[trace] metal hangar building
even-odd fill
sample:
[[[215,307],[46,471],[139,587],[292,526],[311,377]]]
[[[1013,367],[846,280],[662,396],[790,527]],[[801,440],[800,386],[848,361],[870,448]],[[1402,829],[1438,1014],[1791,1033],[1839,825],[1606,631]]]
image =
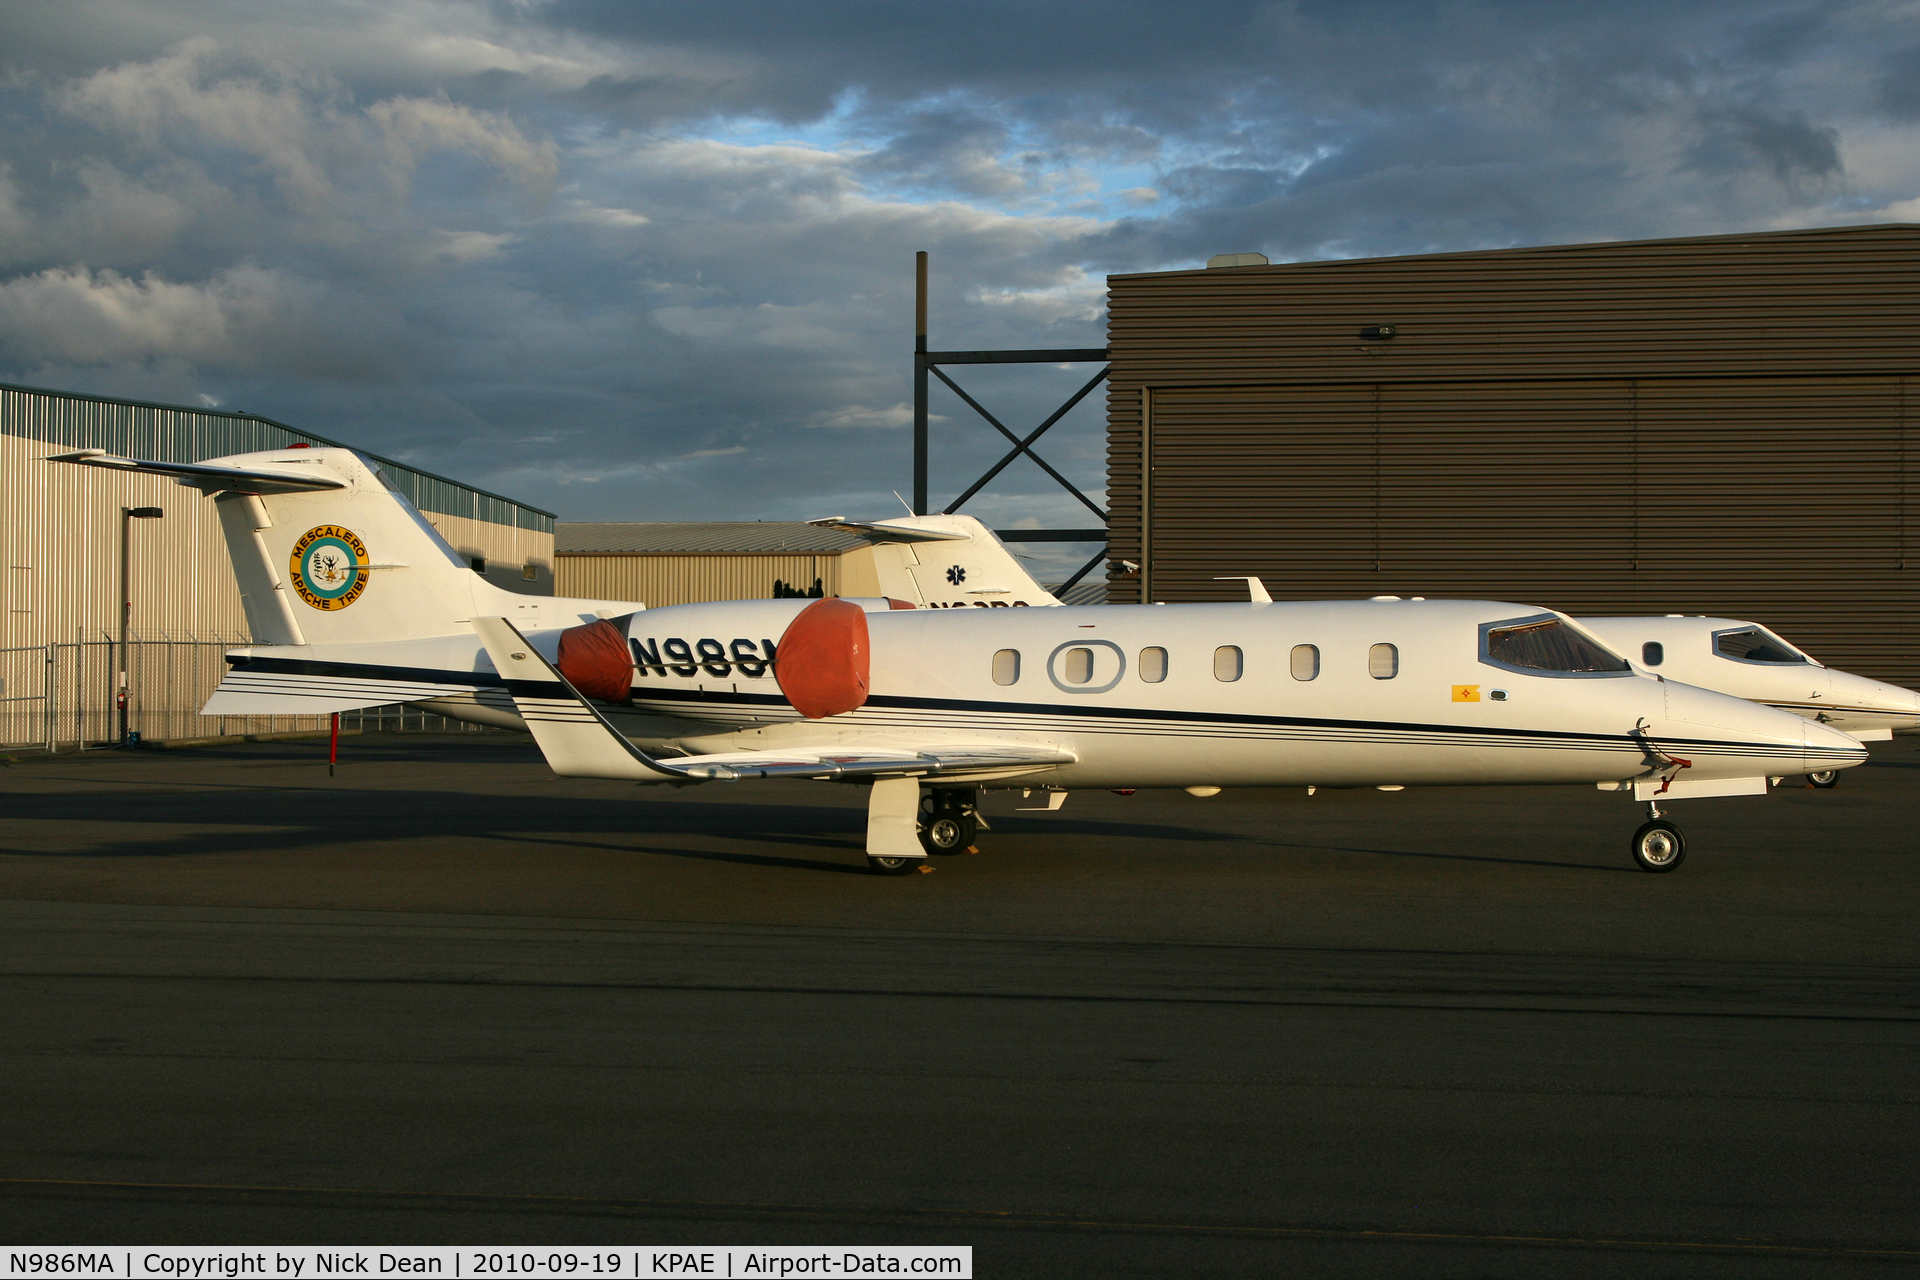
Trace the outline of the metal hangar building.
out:
[[[1759,620],[1836,667],[1919,686],[1914,474],[1920,456],[1920,226],[1899,225],[1187,270],[1109,277],[1109,594],[1117,602],[1233,599],[1220,575],[1259,574],[1277,599],[1389,595],[1510,599],[1587,615],[1689,613]]]
[[[250,639],[214,504],[162,477],[48,463],[45,455],[83,447],[170,462],[306,444],[338,443],[260,416],[0,384],[0,618],[0,746],[51,746],[109,739],[121,611],[122,540],[125,536],[133,727],[155,739],[312,726],[229,724],[198,718],[197,709],[221,674],[223,649]],[[389,460],[375,458],[387,477],[477,570],[501,587],[539,594],[553,594],[553,513]],[[158,517],[129,518],[132,510],[159,511]]]

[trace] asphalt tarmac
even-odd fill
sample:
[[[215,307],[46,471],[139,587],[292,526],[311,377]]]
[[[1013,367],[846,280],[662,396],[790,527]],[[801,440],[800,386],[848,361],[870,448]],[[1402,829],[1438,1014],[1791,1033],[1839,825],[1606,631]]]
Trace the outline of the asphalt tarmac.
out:
[[[1059,813],[1017,813],[1018,793],[990,795],[980,854],[938,858],[930,875],[870,876],[860,850],[863,791],[809,782],[721,783],[680,791],[554,779],[522,738],[348,738],[339,777],[327,777],[323,742],[31,760],[0,769],[0,1073],[0,1237],[10,1244],[971,1243],[979,1276],[1807,1276],[1891,1274],[1920,1265],[1920,840],[1920,739],[1882,744],[1836,788],[1671,804],[1691,848],[1673,874],[1637,872],[1626,848],[1645,806],[1580,789],[1074,794]]]

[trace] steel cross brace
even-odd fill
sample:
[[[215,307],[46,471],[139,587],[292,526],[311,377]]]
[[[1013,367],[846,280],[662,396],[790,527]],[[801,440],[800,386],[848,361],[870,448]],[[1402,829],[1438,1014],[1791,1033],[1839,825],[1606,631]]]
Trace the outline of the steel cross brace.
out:
[[[929,362],[927,369],[1015,446],[978,480],[944,509],[944,514],[952,514],[1023,453],[1104,522],[1108,519],[1107,513],[1030,448],[1032,443],[1059,421],[1108,377],[1106,369],[1099,371],[1058,409],[1023,439],[1017,436],[935,364]],[[1077,581],[1088,569],[1084,569],[1072,581]]]

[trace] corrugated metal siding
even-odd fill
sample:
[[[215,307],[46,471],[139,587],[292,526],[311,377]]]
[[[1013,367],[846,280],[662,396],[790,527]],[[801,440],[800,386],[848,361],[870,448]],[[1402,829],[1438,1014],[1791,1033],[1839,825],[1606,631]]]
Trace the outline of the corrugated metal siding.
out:
[[[1109,347],[1114,385],[1163,387],[1233,382],[1697,375],[1753,370],[1913,372],[1920,331],[1920,227],[1902,224],[1864,228],[1280,265],[1109,277]],[[1361,341],[1361,326],[1392,322],[1399,332],[1390,342]]]
[[[220,527],[210,502],[164,478],[45,463],[43,442],[0,433],[0,554],[6,566],[4,647],[117,638],[120,507],[159,506],[166,512],[164,518],[131,521],[130,590],[133,630],[142,637],[244,641],[248,633]]]
[[[319,729],[325,717],[200,718],[195,713],[222,674],[224,647],[247,642],[248,631],[214,504],[165,478],[46,463],[44,456],[59,449],[89,447],[162,460],[189,460],[325,440],[260,419],[0,386],[0,678],[0,741],[10,744],[98,741],[114,736],[115,651],[120,622],[119,572],[121,507],[158,506],[163,518],[131,521],[128,587],[132,606],[131,727],[151,737]],[[551,520],[545,514],[384,461],[383,470],[410,494],[429,481],[439,484],[438,504],[485,512],[492,520],[449,514],[427,503],[425,514],[458,550],[488,557],[490,581],[522,591],[551,593]],[[536,565],[536,582],[520,580],[525,563]]]
[[[135,633],[143,638],[247,640],[247,628],[213,504],[164,478],[46,463],[43,457],[56,449],[93,447],[133,456],[183,461],[324,440],[260,419],[0,387],[0,556],[5,625],[0,648],[117,637],[120,507],[160,506],[165,518],[132,522],[131,582]],[[491,581],[517,590],[551,593],[551,532],[503,507],[487,507],[502,520],[490,521],[427,509],[426,514],[459,550],[488,557]],[[384,461],[382,467],[404,490],[406,476],[437,479]],[[520,581],[521,565],[535,563],[538,581]],[[469,509],[488,496],[469,489]]]
[[[435,512],[422,513],[454,550],[469,558],[482,557],[486,560],[486,579],[498,587],[525,594],[556,595],[555,583],[553,537],[551,533],[496,522],[473,520]],[[536,575],[529,581],[523,573],[530,566]]]
[[[828,595],[841,593],[840,557],[829,555],[731,555],[705,556],[558,555],[555,559],[558,595],[640,601],[651,607],[710,601],[772,598],[775,579],[808,591],[817,577]]]
[[[1875,229],[1113,278],[1114,360],[1109,402],[1113,558],[1147,562],[1145,579],[1114,572],[1114,599],[1231,599],[1239,590],[1214,575],[1260,573],[1277,599],[1385,594],[1506,598],[1584,613],[1712,613],[1765,621],[1835,666],[1920,685],[1912,537],[1915,373],[1920,364],[1920,228]],[[1400,324],[1391,343],[1358,343],[1360,323]]]
[[[165,461],[188,461],[281,447],[300,442],[332,446],[337,442],[263,418],[186,407],[116,400],[0,384],[0,434],[35,440],[68,449],[99,448],[123,455]],[[551,534],[553,514],[369,453],[389,479],[422,510]]]

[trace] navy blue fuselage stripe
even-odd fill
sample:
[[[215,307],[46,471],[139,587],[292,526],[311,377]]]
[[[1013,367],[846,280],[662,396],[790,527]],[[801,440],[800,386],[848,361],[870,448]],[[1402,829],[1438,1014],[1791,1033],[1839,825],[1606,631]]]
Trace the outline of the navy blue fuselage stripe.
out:
[[[877,695],[869,697],[863,708],[926,712],[939,711],[1005,716],[1070,717],[1158,722],[1174,726],[1181,724],[1438,734],[1446,737],[1474,739],[1517,738],[1575,746],[1640,747],[1632,735],[1392,721],[1377,721],[1158,709]],[[520,696],[552,698],[569,696],[556,681],[505,681],[496,674],[281,658],[229,657],[229,663],[240,671],[297,674],[343,679],[373,679],[481,688],[506,688]],[[647,704],[705,704],[791,708],[781,695],[711,690],[677,690],[635,687],[635,710],[671,710]],[[1695,748],[1727,747],[1750,751],[1756,744],[1720,739],[1670,739],[1661,745]],[[1781,742],[1775,749],[1789,749],[1795,745]]]

